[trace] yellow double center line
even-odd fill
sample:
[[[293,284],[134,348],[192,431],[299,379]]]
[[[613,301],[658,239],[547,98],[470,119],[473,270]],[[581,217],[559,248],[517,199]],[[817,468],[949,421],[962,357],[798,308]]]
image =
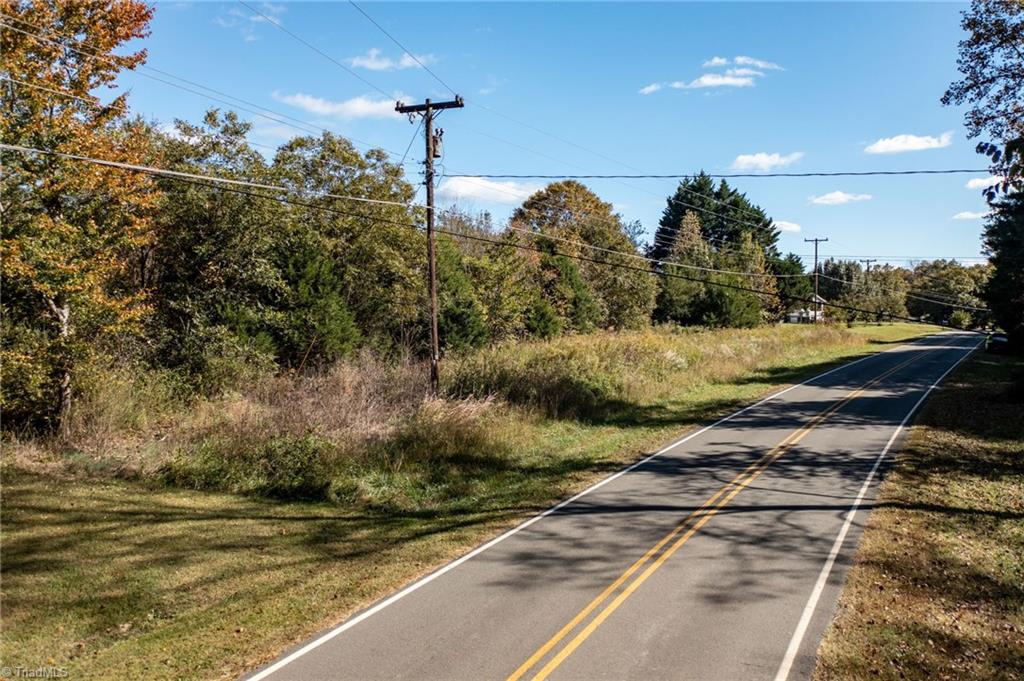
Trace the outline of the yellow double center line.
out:
[[[917,353],[912,357],[890,369],[853,391],[788,436],[770,451],[746,468],[685,518],[635,562],[511,674],[506,681],[518,681],[547,655],[566,637],[636,573],[646,566],[630,583],[532,677],[534,681],[544,680],[589,637],[604,621],[705,524],[769,466],[805,437],[810,431],[831,415],[875,385],[923,356]]]

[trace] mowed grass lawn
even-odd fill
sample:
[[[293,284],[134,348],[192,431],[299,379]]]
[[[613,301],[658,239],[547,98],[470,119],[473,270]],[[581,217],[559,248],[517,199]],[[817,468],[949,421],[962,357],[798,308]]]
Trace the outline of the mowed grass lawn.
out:
[[[978,354],[960,367],[928,402],[880,492],[880,502],[861,541],[855,565],[848,575],[838,614],[819,651],[816,681],[876,679],[974,681],[1024,679],[1024,384],[1024,359]]]
[[[26,472],[8,455],[2,460],[2,665],[34,668],[44,664],[68,668],[71,678],[142,678],[165,679],[232,677],[278,655],[282,650],[463,552],[479,542],[716,415],[731,411],[782,384],[812,376],[834,363],[936,330],[914,325],[858,326],[840,341],[827,346],[801,343],[807,329],[780,327],[728,333],[755,349],[774,334],[784,335],[775,353],[724,380],[704,381],[663,393],[656,403],[636,405],[629,418],[588,422],[525,415],[512,431],[514,459],[503,486],[473,493],[472,503],[453,503],[432,508],[356,508],[324,503],[289,503],[228,494],[177,489],[141,481]],[[708,331],[707,343],[717,343],[727,335]]]

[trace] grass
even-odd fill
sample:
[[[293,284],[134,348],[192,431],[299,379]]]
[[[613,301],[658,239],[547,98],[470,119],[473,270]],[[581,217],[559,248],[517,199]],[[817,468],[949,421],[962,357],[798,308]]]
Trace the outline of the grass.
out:
[[[458,359],[445,365],[451,398],[422,401],[420,376],[407,367],[342,366],[325,375],[298,379],[284,377],[163,422],[102,442],[89,441],[80,451],[57,451],[33,442],[6,447],[2,460],[2,665],[33,667],[48,663],[67,667],[72,675],[99,679],[141,675],[156,679],[233,677],[498,532],[715,415],[737,408],[779,385],[819,372],[834,363],[931,330],[909,324],[844,330],[786,327],[736,331],[603,334],[534,344]],[[480,368],[500,364],[567,377],[557,408],[511,386],[524,385],[515,371],[468,389],[464,383]],[[309,456],[319,461],[324,473],[302,478]],[[302,502],[269,499],[273,493],[313,498]]]
[[[837,616],[821,645],[815,679],[819,681],[866,679],[947,680],[970,679],[977,681],[1024,678],[1024,390],[1024,359],[980,354],[965,363],[925,407],[902,454],[880,491],[880,502],[861,541],[855,564],[848,576]]]

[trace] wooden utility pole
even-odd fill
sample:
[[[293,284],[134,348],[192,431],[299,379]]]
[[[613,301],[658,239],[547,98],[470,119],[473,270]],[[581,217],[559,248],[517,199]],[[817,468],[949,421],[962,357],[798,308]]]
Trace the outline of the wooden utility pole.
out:
[[[870,272],[871,263],[877,262],[877,259],[860,259],[859,262],[864,263],[865,267],[865,281],[867,280],[867,276]]]
[[[457,95],[455,100],[435,103],[427,98],[423,104],[407,105],[397,101],[395,111],[411,116],[418,114],[423,117],[425,137],[425,179],[427,203],[427,243],[429,310],[431,333],[431,364],[430,387],[431,394],[436,395],[439,387],[439,338],[437,304],[437,288],[435,254],[434,216],[434,158],[441,156],[440,147],[443,130],[434,131],[433,122],[437,111],[464,107],[464,100]]]
[[[805,238],[804,242],[814,242],[814,283],[815,309],[816,313],[815,318],[816,323],[820,321],[821,313],[819,298],[819,283],[818,260],[818,246],[820,242],[827,242],[828,238],[819,238],[809,239]]]

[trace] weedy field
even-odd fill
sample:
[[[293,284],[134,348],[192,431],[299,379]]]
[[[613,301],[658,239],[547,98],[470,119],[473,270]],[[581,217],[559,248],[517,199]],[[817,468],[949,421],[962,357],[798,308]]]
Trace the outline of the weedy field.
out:
[[[820,681],[866,679],[970,679],[978,681],[1024,678],[1024,359],[979,354],[954,373],[926,405],[909,440],[880,490],[880,499],[862,538],[855,566],[848,575],[838,614],[822,645],[815,679]]]
[[[181,405],[157,377],[106,376],[76,414],[75,447],[45,442],[5,442],[3,457],[3,665],[65,665],[74,676],[111,678],[142,674],[154,678],[233,676],[473,546],[485,538],[718,414],[737,408],[783,383],[807,377],[836,362],[935,330],[913,324],[843,328],[799,326],[709,331],[661,329],[630,333],[602,333],[502,346],[446,360],[442,398],[424,399],[424,367],[362,357],[315,375],[267,377],[222,398]]]

